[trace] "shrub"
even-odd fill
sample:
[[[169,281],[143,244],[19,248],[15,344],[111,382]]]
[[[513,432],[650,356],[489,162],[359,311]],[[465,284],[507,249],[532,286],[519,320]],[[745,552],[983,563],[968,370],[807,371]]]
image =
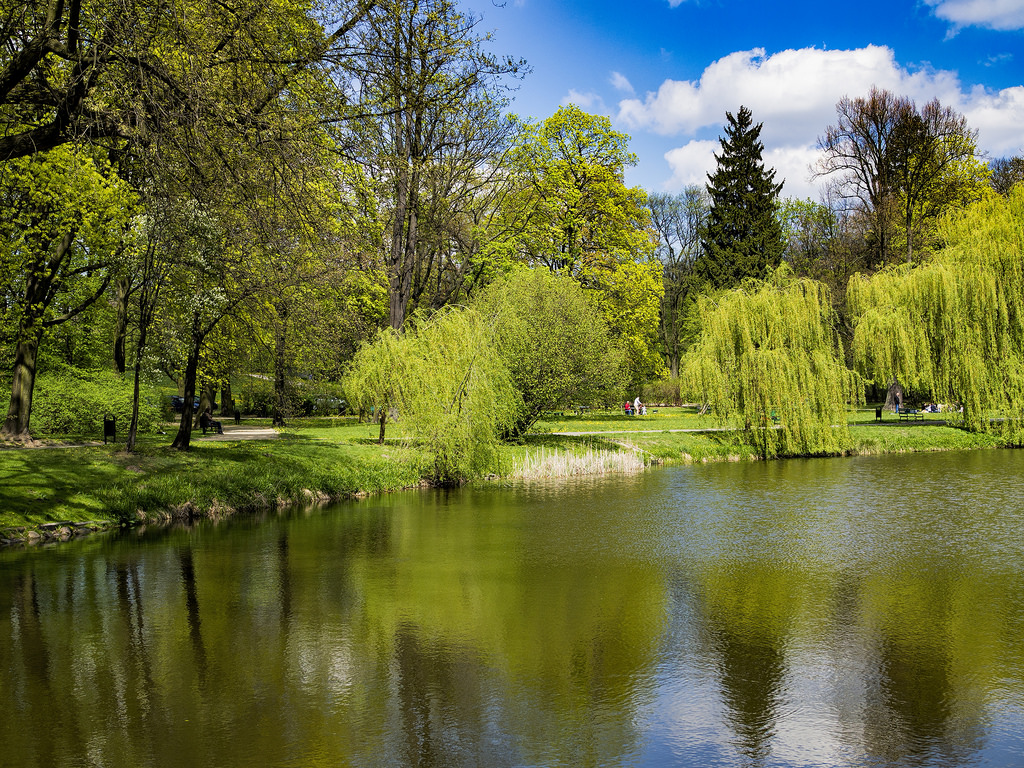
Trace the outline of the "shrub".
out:
[[[70,368],[59,372],[40,374],[35,384],[31,422],[32,432],[39,434],[102,434],[103,417],[108,413],[116,418],[119,435],[126,434],[131,421],[133,394],[133,380],[110,371],[82,371]],[[152,387],[143,383],[140,390],[139,417],[139,432],[154,432],[161,419],[161,403],[159,393]]]

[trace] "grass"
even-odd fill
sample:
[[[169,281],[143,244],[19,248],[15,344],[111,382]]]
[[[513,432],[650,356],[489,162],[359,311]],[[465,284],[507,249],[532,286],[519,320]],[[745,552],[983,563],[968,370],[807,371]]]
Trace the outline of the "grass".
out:
[[[169,448],[170,435],[151,435],[141,439],[136,452],[127,455],[122,446],[85,445],[73,447],[0,451],[0,530],[21,526],[34,527],[56,521],[102,520],[121,523],[135,521],[141,511],[145,517],[186,516],[271,506],[281,501],[302,501],[314,498],[336,498],[415,486],[420,483],[422,454],[400,445],[376,446],[365,440],[365,428],[346,424],[335,427],[317,426],[286,434],[274,441],[211,442],[195,440],[187,453]],[[327,430],[333,439],[318,439],[317,430]]]
[[[99,520],[128,523],[140,518],[185,517],[267,507],[282,502],[345,497],[418,486],[428,466],[428,457],[405,436],[400,422],[388,426],[385,446],[377,445],[378,426],[340,417],[293,419],[276,440],[224,442],[196,440],[187,454],[168,448],[174,426],[167,425],[167,434],[141,436],[137,452],[127,455],[122,446],[86,445],[0,451],[0,532],[20,526],[35,528],[51,522]],[[531,478],[637,471],[649,463],[694,463],[755,458],[755,451],[743,441],[743,432],[718,430],[714,417],[698,414],[694,408],[657,408],[644,417],[627,417],[616,411],[557,416],[540,421],[522,443],[504,446],[501,451],[502,476]],[[901,422],[890,416],[876,423],[873,407],[849,413],[854,453],[889,453],[937,450],[959,450],[1001,447],[1000,439],[930,422]],[[246,426],[269,425],[270,420],[246,419]],[[554,432],[595,434],[560,435]],[[76,436],[95,441],[96,436]]]

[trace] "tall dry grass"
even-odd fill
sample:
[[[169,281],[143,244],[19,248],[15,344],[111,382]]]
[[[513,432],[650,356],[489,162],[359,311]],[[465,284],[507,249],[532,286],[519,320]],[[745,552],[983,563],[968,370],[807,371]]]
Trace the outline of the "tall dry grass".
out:
[[[620,451],[596,450],[592,448],[572,450],[563,450],[541,448],[537,451],[526,454],[521,461],[515,461],[511,477],[518,479],[533,480],[590,475],[600,475],[616,473],[638,473],[645,469],[645,461],[639,453],[634,451]]]

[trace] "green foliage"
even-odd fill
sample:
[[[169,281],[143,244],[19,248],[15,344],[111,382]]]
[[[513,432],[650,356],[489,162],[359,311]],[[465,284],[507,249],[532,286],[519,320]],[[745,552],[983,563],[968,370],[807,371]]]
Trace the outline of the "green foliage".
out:
[[[103,433],[103,419],[107,413],[117,418],[118,439],[123,439],[127,432],[132,413],[133,383],[130,377],[123,377],[111,371],[83,371],[69,368],[58,372],[40,374],[37,380],[32,415],[33,429],[41,434],[56,435],[88,435],[101,437]],[[139,432],[153,432],[161,420],[161,405],[159,393],[153,388],[143,384],[140,392],[139,415]]]
[[[753,125],[750,110],[742,106],[736,116],[727,112],[726,138],[721,138],[722,152],[715,155],[718,167],[709,177],[708,189],[711,203],[701,256],[697,266],[698,275],[714,289],[734,287],[747,277],[763,279],[780,263],[784,247],[781,228],[775,215],[781,183],[774,182],[775,171],[766,169],[762,160],[763,145],[759,140],[762,124]]]
[[[927,392],[938,402],[963,405],[963,413],[950,415],[973,431],[993,431],[1016,444],[1024,443],[1024,228],[1024,188],[1017,187],[1006,196],[981,201],[959,214],[947,216],[938,229],[946,247],[917,267],[894,267],[868,277],[858,275],[851,279],[848,295],[856,325],[853,342],[853,361],[865,377],[885,383],[895,377],[916,391]]]
[[[567,105],[540,124],[526,126],[509,160],[517,181],[517,188],[504,202],[505,232],[520,260],[567,272],[586,285],[599,272],[613,270],[619,262],[645,259],[653,250],[644,190],[626,187],[623,181],[624,168],[636,164],[636,156],[628,151],[628,135],[612,130],[610,119],[585,113],[574,105]]]
[[[720,420],[745,427],[761,456],[837,453],[850,445],[845,413],[846,404],[860,400],[858,378],[844,366],[842,347],[834,327],[834,316],[827,289],[812,280],[793,278],[785,265],[764,282],[749,281],[739,288],[699,300],[702,334],[686,358],[681,376],[685,390],[711,406]]]
[[[614,271],[601,277],[599,281],[601,289],[597,294],[598,302],[612,334],[625,351],[624,372],[627,386],[634,389],[647,380],[663,377],[667,372],[658,344],[659,317],[664,290],[662,280],[662,268],[660,262],[652,259],[638,262],[628,261],[618,264]]]
[[[627,351],[627,377],[635,383],[661,374],[664,367],[656,350],[658,310],[663,293],[660,263],[654,260],[655,247],[645,191],[624,185],[624,168],[636,163],[636,156],[628,151],[628,135],[612,130],[609,119],[587,114],[574,105],[567,105],[540,124],[526,126],[509,160],[516,187],[503,201],[500,235],[492,250],[529,265],[543,265],[558,273],[570,275],[585,287],[595,290],[608,327]]]
[[[510,429],[523,404],[493,340],[493,333],[479,313],[471,309],[447,307],[431,317],[415,316],[403,334],[387,328],[371,343],[366,344],[358,351],[343,385],[352,403],[361,408],[374,407],[383,419],[393,407],[410,431],[433,457],[432,481],[441,484],[458,483],[496,468],[498,436]]]
[[[511,374],[513,384],[520,394],[524,406],[515,423],[513,433],[520,435],[530,427],[544,410],[592,404],[606,391],[621,388],[620,375],[624,360],[622,345],[614,343],[592,293],[584,290],[571,277],[555,275],[545,268],[519,270],[491,284],[478,298],[475,305],[482,315],[493,322],[495,343]]]

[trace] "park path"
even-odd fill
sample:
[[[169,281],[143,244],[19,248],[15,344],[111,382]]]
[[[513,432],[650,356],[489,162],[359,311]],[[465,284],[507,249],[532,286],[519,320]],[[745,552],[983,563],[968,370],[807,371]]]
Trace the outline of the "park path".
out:
[[[267,426],[261,426],[224,423],[222,426],[224,433],[203,435],[200,429],[194,429],[192,433],[192,439],[213,442],[248,440],[262,440],[277,439],[280,435],[274,428]]]
[[[546,433],[534,433],[538,436],[550,435],[567,436],[619,435],[661,433],[701,433],[739,431],[738,427],[719,427],[715,428],[685,428],[663,429],[635,430],[576,431],[565,431]],[[947,425],[947,421],[942,419],[923,419],[914,421],[894,420],[888,420],[877,422],[862,422],[861,424],[881,427],[900,426],[942,426]]]

